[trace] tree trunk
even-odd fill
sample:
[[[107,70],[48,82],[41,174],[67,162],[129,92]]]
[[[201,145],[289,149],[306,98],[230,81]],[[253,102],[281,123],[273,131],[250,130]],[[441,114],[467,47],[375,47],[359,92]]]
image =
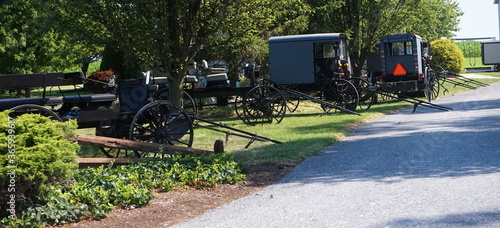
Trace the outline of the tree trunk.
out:
[[[353,71],[352,73],[353,77],[361,77],[362,75],[362,70],[363,64],[355,63],[353,63],[352,66],[352,71]]]
[[[169,77],[169,101],[176,105],[177,105],[182,108],[183,108],[183,91],[184,77],[185,73],[182,72],[177,74],[172,77]]]
[[[88,67],[89,69],[90,62],[85,62],[83,63],[82,64],[81,70],[85,76],[86,74],[87,76]]]
[[[232,88],[236,87],[236,82],[240,81],[239,80],[239,77],[238,66],[230,65],[229,70],[228,79],[230,80],[230,84]]]

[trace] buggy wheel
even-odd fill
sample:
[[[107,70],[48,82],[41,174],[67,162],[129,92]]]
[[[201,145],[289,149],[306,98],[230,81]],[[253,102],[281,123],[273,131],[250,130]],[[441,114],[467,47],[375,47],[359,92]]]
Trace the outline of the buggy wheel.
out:
[[[131,124],[129,134],[129,139],[131,140],[181,146],[191,147],[193,142],[193,125],[190,116],[181,108],[167,101],[156,101],[148,104],[141,108],[134,117]],[[134,151],[138,157],[144,157],[146,154],[142,152]],[[151,156],[162,156],[163,158],[164,153],[152,153]]]
[[[439,96],[439,89],[440,85],[439,84],[439,80],[437,72],[428,67],[425,70],[424,82],[425,86],[425,95],[427,98],[429,102],[430,102],[435,99]]]
[[[351,111],[355,111],[359,103],[359,95],[357,90],[355,86],[350,82],[346,80],[342,79],[334,79],[328,83],[322,88],[323,96],[324,100],[335,105]],[[327,114],[330,110],[330,108],[322,106],[323,109]]]
[[[368,80],[361,78],[360,78],[354,77],[356,78],[351,78],[351,82],[356,88],[359,94],[359,107],[362,109],[366,110],[370,108],[373,105],[376,98],[376,92],[375,94],[376,87],[371,84]]]
[[[301,97],[291,93],[286,90],[283,93],[285,97],[286,101],[286,104],[289,112],[293,112],[292,113],[296,111],[300,103],[301,99]]]
[[[243,108],[243,120],[249,123],[271,123],[274,121],[280,123],[284,117],[287,108],[285,96],[278,89],[268,85],[262,85],[253,88],[246,94],[242,104]]]
[[[61,117],[55,112],[51,110],[39,105],[30,104],[26,104],[22,105],[16,106],[8,110],[13,111],[8,115],[13,118],[25,114],[40,114],[40,115],[48,117],[53,120],[59,121],[63,121]]]
[[[196,101],[185,91],[183,91],[183,107],[182,107],[189,115],[196,116],[198,111]],[[159,101],[168,101],[169,99],[169,88],[167,87],[159,90],[155,92],[152,96],[153,99]]]
[[[234,103],[235,107],[235,112],[238,117],[245,122],[248,122],[247,115],[244,114],[243,102],[243,98],[240,96],[236,96],[235,99]]]
[[[280,85],[273,81],[269,79],[262,79],[261,84],[264,85],[268,85],[278,89],[281,91],[284,91],[283,94],[286,100],[286,102],[287,108],[289,112],[295,112],[297,109],[300,103],[300,96],[295,95],[284,90],[283,89]]]
[[[96,136],[113,137],[111,138],[127,139],[128,133],[128,125],[124,125],[121,120],[111,120],[107,121],[103,121],[96,127],[95,134]],[[136,157],[136,153],[133,152],[135,151],[118,148],[99,147],[100,150],[105,156],[109,158],[132,157]]]
[[[137,153],[135,151],[118,148],[111,148],[103,147],[99,147],[100,151],[107,157],[110,158],[124,158],[137,157]]]

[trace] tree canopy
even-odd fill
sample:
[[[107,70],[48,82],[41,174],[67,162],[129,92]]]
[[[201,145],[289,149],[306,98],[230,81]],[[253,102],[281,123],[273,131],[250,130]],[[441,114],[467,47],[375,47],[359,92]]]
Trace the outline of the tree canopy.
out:
[[[353,73],[358,76],[361,74],[361,70],[367,57],[375,46],[376,48],[380,38],[384,35],[407,32],[421,35],[425,39],[434,39],[444,36],[450,36],[451,32],[457,30],[458,18],[461,14],[458,6],[454,1],[446,0],[332,0],[308,0],[309,4],[316,10],[314,14],[311,18],[310,28],[310,32],[342,32],[347,34],[348,38],[348,50],[354,72]]]
[[[23,1],[8,1],[0,7],[0,74],[12,74],[41,72],[60,71],[72,65],[76,59],[76,54],[73,52],[71,43],[68,42],[67,37],[63,34],[56,32],[48,19],[46,12],[41,9],[43,4],[33,0],[25,0]]]
[[[225,36],[218,36],[210,40],[198,54],[197,59],[222,60],[226,61],[229,69],[229,78],[232,83],[238,81],[238,68],[246,63],[253,63],[259,65],[266,69],[268,68],[268,50],[267,39],[272,36],[298,34],[304,31],[308,25],[308,16],[311,11],[310,7],[302,1],[291,0],[281,1],[270,1],[265,5],[258,7],[267,11],[266,16],[265,23],[240,24],[240,26],[233,26],[228,30],[224,32]],[[255,20],[256,15],[248,15],[241,21],[248,21]],[[253,13],[261,14],[263,12],[257,11]]]
[[[422,0],[412,15],[412,19],[408,21],[406,31],[418,34],[425,40],[430,40],[430,41],[438,39],[442,37],[451,37],[453,36],[452,32],[458,31],[459,20],[463,13],[455,0]]]

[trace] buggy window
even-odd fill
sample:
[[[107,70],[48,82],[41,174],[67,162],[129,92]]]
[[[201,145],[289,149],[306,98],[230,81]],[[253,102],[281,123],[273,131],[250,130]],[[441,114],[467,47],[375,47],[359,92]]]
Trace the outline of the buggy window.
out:
[[[336,57],[336,55],[335,48],[333,43],[316,43],[315,46],[315,57],[318,58],[332,58]]]
[[[390,57],[391,56],[396,56],[411,55],[413,54],[412,47],[412,42],[410,41],[406,41],[408,42],[399,42],[387,43],[386,46],[386,50]]]

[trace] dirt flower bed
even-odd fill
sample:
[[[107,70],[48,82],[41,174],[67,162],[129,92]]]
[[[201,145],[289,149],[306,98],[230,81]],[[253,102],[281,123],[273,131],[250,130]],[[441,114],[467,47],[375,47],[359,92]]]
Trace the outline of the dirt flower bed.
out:
[[[205,189],[174,190],[167,192],[157,192],[155,199],[151,200],[148,205],[130,210],[116,209],[105,218],[101,220],[85,220],[78,223],[61,226],[59,227],[117,227],[118,224],[121,227],[161,227],[170,226],[191,219],[219,206],[253,193],[280,180],[294,168],[291,166],[261,165],[253,165],[248,167],[245,173],[246,177],[244,183],[233,185],[219,185],[213,188]]]

